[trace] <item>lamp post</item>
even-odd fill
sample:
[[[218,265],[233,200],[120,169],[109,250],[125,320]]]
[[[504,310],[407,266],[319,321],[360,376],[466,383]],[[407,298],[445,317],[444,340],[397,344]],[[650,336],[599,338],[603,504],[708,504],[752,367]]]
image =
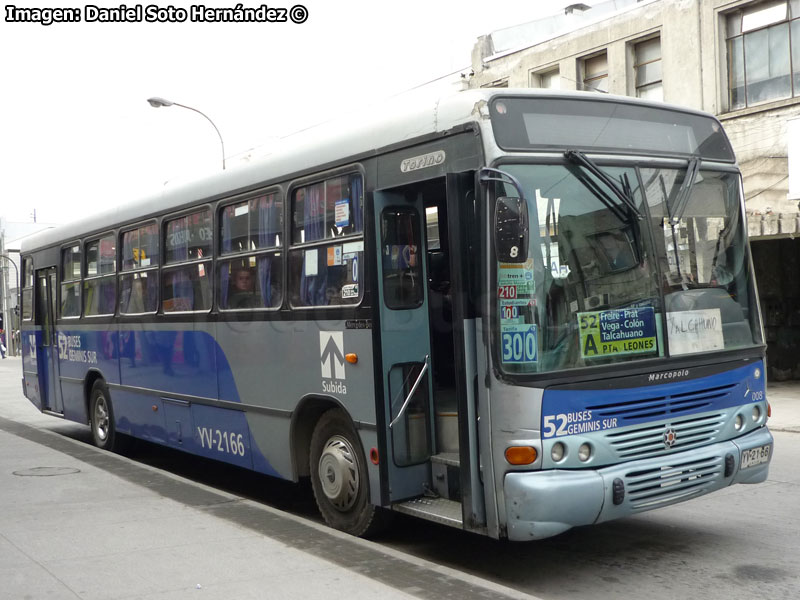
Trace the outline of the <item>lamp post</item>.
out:
[[[8,299],[10,298],[8,280],[6,275],[7,267],[0,267],[0,274],[2,274],[2,298],[3,328],[5,332],[5,344],[9,355],[16,356],[16,341],[14,337],[15,325],[18,325],[15,318],[11,318],[11,311],[8,310]],[[4,259],[11,263],[14,267],[16,276],[15,288],[19,295],[19,270],[16,264],[8,254],[0,254],[0,259]]]
[[[177,106],[193,111],[201,115],[209,121],[217,133],[219,137],[222,149],[222,167],[225,171],[225,155],[223,139],[219,130],[211,119],[201,111],[186,105],[170,101],[166,99],[158,97],[152,97],[147,99],[147,101],[153,108]]]

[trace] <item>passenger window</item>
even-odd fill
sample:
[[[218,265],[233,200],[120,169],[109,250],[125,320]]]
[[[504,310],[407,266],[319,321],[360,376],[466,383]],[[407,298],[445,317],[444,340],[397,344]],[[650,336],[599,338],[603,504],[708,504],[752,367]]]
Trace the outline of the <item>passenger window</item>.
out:
[[[23,258],[22,263],[22,284],[23,288],[22,293],[22,319],[29,322],[33,317],[33,264],[31,258]]]
[[[162,305],[164,312],[208,311],[211,307],[212,296],[210,280],[213,230],[211,213],[208,209],[175,219],[165,221],[165,266],[163,270]]]
[[[391,309],[405,309],[421,306],[424,296],[424,284],[422,272],[422,263],[420,255],[420,221],[418,212],[412,208],[389,208],[383,212],[381,224],[382,240],[381,258],[383,269],[383,284],[385,305]]]
[[[61,272],[60,300],[59,313],[62,318],[79,317],[81,309],[81,299],[80,295],[81,287],[81,252],[80,243],[73,246],[62,249]]]
[[[224,207],[221,212],[220,227],[221,252],[222,256],[239,255],[229,260],[220,261],[218,275],[219,307],[224,310],[255,308],[275,308],[280,306],[282,301],[282,268],[281,239],[283,227],[283,208],[281,200],[277,193],[272,193]]]
[[[85,278],[83,282],[83,310],[85,316],[108,315],[113,315],[116,307],[116,246],[114,234],[88,242],[85,247],[86,261],[86,267]]]
[[[361,272],[363,268],[363,183],[360,174],[350,174],[295,189],[292,195],[292,247],[289,257],[291,300],[294,306],[319,306],[357,304],[363,295]]]
[[[124,232],[122,236],[122,273],[120,277],[120,314],[137,314],[155,312],[158,307],[158,281],[159,243],[158,226],[155,222],[143,227]]]

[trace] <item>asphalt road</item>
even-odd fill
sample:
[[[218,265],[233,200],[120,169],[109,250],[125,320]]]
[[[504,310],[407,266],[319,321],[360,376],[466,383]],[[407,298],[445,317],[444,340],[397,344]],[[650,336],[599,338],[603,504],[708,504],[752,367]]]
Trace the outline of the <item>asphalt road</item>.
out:
[[[800,558],[798,554],[800,491],[800,432],[775,431],[776,447],[767,483],[751,486],[740,485],[672,507],[597,526],[577,528],[552,539],[522,544],[501,542],[399,515],[394,527],[377,540],[380,544],[515,590],[550,600],[641,598],[655,599],[701,598],[708,600],[765,598],[771,600],[800,598]],[[308,486],[290,484],[141,442],[126,455],[130,458],[312,520],[320,521]],[[42,418],[19,392],[19,405],[1,415],[89,443],[88,427],[58,420]]]

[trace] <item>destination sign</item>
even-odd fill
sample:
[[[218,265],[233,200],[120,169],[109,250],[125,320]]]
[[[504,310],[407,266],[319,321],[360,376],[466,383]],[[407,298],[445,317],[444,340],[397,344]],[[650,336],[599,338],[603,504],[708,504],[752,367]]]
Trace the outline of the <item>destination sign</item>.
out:
[[[650,353],[657,351],[656,321],[653,307],[642,307],[613,310],[577,313],[581,347],[581,357],[592,358],[628,354]]]

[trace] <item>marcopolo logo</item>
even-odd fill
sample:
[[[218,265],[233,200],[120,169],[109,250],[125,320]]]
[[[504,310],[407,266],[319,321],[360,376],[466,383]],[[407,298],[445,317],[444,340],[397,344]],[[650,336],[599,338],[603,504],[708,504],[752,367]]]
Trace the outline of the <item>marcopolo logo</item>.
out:
[[[321,364],[322,386],[323,390],[330,393],[346,394],[347,390],[344,382],[346,377],[345,362],[343,339],[343,332],[324,332],[320,331],[320,358]]]

